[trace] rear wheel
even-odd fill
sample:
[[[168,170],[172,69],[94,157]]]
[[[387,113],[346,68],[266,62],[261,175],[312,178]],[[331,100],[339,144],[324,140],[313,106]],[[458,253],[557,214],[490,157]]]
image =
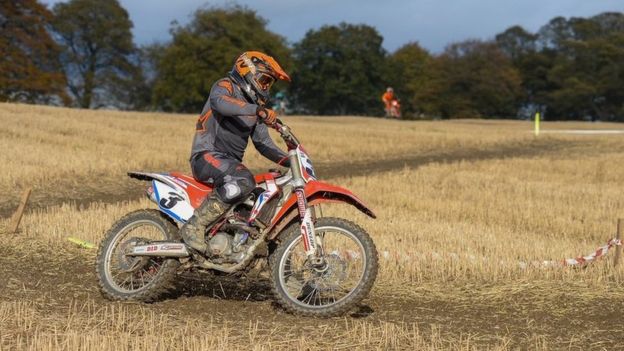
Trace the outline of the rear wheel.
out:
[[[370,292],[378,272],[378,260],[376,248],[370,236],[361,228],[352,222],[338,218],[319,218],[314,226],[320,247],[322,263],[313,263],[305,255],[298,222],[292,225],[281,234],[279,245],[270,258],[271,281],[276,299],[289,312],[302,315],[324,317],[340,315],[349,311]]]
[[[158,210],[147,209],[131,212],[116,222],[106,234],[104,239],[100,245],[96,259],[96,272],[101,292],[107,298],[113,300],[135,300],[148,302],[156,300],[172,288],[179,262],[177,259],[167,259],[159,257],[139,257],[126,255],[134,246],[147,244],[151,242],[165,240],[169,241],[179,240],[178,227],[173,223]]]

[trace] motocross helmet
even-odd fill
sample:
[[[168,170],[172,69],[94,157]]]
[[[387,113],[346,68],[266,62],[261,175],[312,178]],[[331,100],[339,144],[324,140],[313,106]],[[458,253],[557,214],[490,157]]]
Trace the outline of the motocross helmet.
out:
[[[247,51],[240,55],[237,59],[230,73],[230,77],[241,89],[249,100],[254,103],[263,106],[269,102],[270,98],[269,90],[275,81],[279,79],[290,82],[290,78],[273,57],[257,51]]]

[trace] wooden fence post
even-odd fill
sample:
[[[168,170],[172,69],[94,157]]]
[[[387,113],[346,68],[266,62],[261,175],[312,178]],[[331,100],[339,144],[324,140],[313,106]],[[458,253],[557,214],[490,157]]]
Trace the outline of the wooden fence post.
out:
[[[624,219],[618,219],[617,230],[617,234],[616,239],[621,240],[623,235],[622,236],[624,229]],[[614,267],[618,266],[622,252],[622,246],[616,246],[616,250],[614,260]]]
[[[25,208],[31,192],[32,188],[28,188],[23,192],[20,203],[18,207],[11,220],[10,233],[17,233]]]

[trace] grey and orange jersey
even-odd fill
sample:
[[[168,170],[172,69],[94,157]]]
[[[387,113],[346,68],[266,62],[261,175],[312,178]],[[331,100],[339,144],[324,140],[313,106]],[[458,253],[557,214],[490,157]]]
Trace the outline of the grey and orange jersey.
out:
[[[196,155],[207,151],[226,155],[241,162],[250,137],[256,149],[266,158],[281,165],[288,166],[288,158],[286,153],[277,147],[269,135],[267,126],[257,119],[256,112],[258,105],[249,103],[245,100],[243,93],[237,85],[233,84],[229,78],[223,78],[213,85],[208,99],[196,124],[196,133],[192,143],[191,160]]]

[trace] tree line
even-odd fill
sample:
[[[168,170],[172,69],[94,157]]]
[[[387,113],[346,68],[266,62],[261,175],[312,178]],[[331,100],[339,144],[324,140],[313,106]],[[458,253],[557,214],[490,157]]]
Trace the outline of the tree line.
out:
[[[332,115],[380,115],[384,112],[379,98],[387,86],[393,86],[407,118],[528,118],[538,110],[549,119],[592,119],[624,121],[624,13],[609,12],[586,18],[554,18],[534,33],[515,25],[489,40],[468,40],[450,44],[439,54],[430,53],[416,42],[410,42],[391,53],[382,48],[383,38],[375,28],[367,25],[342,23],[309,30],[299,42],[290,45],[282,36],[267,29],[267,21],[250,8],[236,5],[197,9],[187,25],[171,24],[171,41],[137,47],[130,32],[133,25],[127,12],[116,0],[72,0],[54,5],[51,10],[36,0],[9,1],[0,0],[0,101],[11,101],[72,106],[84,108],[108,108],[198,113],[205,102],[212,84],[230,70],[234,60],[242,51],[259,50],[274,56],[291,75],[293,80],[290,85],[278,85],[273,89],[286,91],[291,107],[302,113]]]

